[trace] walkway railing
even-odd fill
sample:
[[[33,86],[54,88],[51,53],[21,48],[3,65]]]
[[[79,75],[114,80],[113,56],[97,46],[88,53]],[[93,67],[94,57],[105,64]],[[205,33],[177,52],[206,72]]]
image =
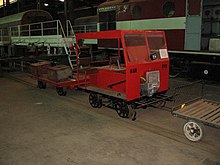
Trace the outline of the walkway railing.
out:
[[[106,30],[115,30],[116,28],[116,22],[101,22],[99,23],[92,23],[90,24],[86,23],[81,25],[77,25],[73,26],[74,32],[77,33],[93,32],[101,31]]]
[[[51,21],[41,22],[37,23],[29,24],[14,26],[10,27],[10,34],[12,37],[23,36],[37,36],[54,35],[63,35],[61,36],[65,37],[65,34],[62,26],[60,21],[58,20],[55,20]]]
[[[1,44],[8,43],[10,42],[10,38],[7,30],[5,29],[0,29],[0,42]]]
[[[97,24],[88,24],[86,25],[78,25],[71,27],[73,28],[75,33],[79,33],[92,32],[97,32]]]

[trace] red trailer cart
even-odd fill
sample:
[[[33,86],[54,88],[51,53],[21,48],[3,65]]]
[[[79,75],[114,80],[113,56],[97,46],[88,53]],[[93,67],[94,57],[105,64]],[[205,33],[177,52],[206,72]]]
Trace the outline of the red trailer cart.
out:
[[[34,63],[30,65],[31,77],[32,78],[37,80],[37,87],[41,89],[45,89],[47,84],[49,84],[55,86],[56,88],[57,93],[61,96],[65,96],[67,93],[67,88],[72,89],[76,88],[79,84],[85,83],[85,81],[89,81],[88,80],[84,78],[76,79],[77,75],[73,74],[73,73],[70,67],[66,65],[60,65],[50,66],[52,65],[48,62],[37,62],[39,63]]]

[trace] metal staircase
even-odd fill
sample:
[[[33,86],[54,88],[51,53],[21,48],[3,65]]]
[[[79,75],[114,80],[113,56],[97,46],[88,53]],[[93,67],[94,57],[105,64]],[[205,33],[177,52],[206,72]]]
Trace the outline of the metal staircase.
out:
[[[73,72],[77,72],[77,64],[78,60],[76,55],[75,40],[76,40],[74,30],[73,30],[71,22],[68,19],[66,22],[66,38],[71,38],[71,42],[68,43],[64,42],[66,43],[64,49],[65,47],[66,54],[68,55],[68,59],[71,69],[72,67]]]

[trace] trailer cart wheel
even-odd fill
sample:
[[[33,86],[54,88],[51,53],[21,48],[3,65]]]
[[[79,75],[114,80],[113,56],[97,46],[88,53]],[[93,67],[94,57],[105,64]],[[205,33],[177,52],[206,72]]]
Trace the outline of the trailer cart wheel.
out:
[[[185,123],[183,129],[185,137],[189,140],[193,142],[196,142],[202,139],[203,135],[203,131],[201,126],[197,123],[193,121],[188,121],[190,122]]]
[[[114,102],[114,108],[120,117],[124,118],[128,118],[129,114],[129,111],[128,106],[124,101],[118,100]]]
[[[38,81],[37,87],[41,89],[45,89],[46,87],[46,83],[41,82],[43,81]]]
[[[101,108],[102,104],[102,102],[99,98],[98,94],[94,93],[90,93],[89,96],[89,101],[90,105],[94,108]]]
[[[67,92],[66,89],[65,91],[63,87],[56,87],[56,92],[57,90],[58,95],[62,96],[66,96]]]

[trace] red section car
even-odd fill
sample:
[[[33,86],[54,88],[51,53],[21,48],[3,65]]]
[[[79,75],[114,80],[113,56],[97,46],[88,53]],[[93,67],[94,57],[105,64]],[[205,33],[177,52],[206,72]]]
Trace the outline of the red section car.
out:
[[[76,45],[77,65],[78,63],[77,71],[78,81],[83,77],[87,80],[85,84],[78,84],[78,86],[90,92],[89,100],[91,105],[96,108],[102,106],[104,102],[108,102],[118,113],[122,117],[128,117],[130,113],[128,106],[138,101],[148,99],[159,93],[163,93],[168,90],[169,68],[169,60],[164,32],[160,31],[118,30],[114,30],[110,31],[93,32],[76,34]],[[106,40],[106,41],[114,46],[106,47],[102,44],[101,46],[98,45],[95,51],[90,50],[90,63],[83,65],[80,57],[83,53],[80,47],[82,47],[85,40],[87,40],[87,44],[91,40],[101,40]],[[117,43],[117,48],[115,47],[115,43]]]

